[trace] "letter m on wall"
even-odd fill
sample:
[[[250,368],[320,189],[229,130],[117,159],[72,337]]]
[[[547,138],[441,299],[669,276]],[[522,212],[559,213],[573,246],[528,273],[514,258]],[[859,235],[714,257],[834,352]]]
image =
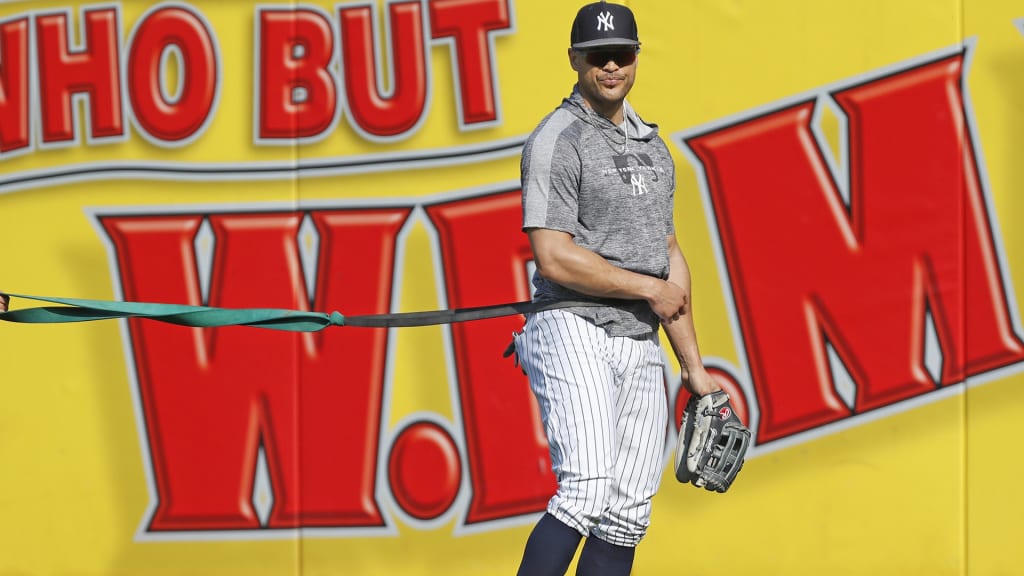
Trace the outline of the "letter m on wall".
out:
[[[978,152],[965,109],[964,71],[966,51],[941,54],[875,76],[679,136],[703,168],[705,190],[716,225],[740,333],[758,406],[758,441],[762,444],[964,381],[971,376],[1022,361],[1024,348],[1015,327],[992,217],[987,208]],[[824,108],[831,108],[840,119],[839,156],[835,161],[818,124]],[[841,394],[833,376],[837,358],[853,385]]]

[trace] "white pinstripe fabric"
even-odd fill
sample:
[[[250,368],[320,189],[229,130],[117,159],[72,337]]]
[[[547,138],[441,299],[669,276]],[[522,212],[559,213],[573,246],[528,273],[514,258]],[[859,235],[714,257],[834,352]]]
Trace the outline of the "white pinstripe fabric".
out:
[[[635,546],[644,536],[650,521],[651,501],[660,484],[668,421],[668,411],[660,349],[656,334],[646,339],[612,337],[589,321],[564,310],[551,310],[530,315],[524,333],[517,337],[517,351],[539,405],[550,448],[552,463],[559,489],[548,505],[548,512],[586,536],[592,534],[616,545]]]

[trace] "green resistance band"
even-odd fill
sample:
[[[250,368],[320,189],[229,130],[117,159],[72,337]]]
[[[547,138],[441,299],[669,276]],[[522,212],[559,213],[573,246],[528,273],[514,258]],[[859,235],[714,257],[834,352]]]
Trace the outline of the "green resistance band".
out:
[[[245,326],[295,332],[315,332],[331,326],[376,327],[398,327],[434,325],[530,313],[556,308],[606,306],[609,302],[568,301],[540,303],[530,301],[470,308],[371,315],[345,316],[336,311],[330,313],[269,308],[236,309],[156,303],[128,302],[49,297],[4,293],[8,296],[60,305],[11,310],[0,314],[0,320],[21,323],[66,323],[125,318],[141,318],[189,327],[209,328],[231,326]]]

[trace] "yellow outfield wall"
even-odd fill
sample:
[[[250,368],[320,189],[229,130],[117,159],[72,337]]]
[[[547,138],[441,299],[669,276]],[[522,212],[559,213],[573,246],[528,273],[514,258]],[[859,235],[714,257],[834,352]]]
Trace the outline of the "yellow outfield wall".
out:
[[[1011,575],[1024,573],[1017,438],[1024,413],[1024,337],[1019,308],[1024,288],[1024,232],[1015,220],[1024,212],[1024,5],[1006,0],[634,1],[642,47],[631,103],[645,120],[656,123],[676,161],[676,230],[693,275],[694,314],[702,352],[754,432],[755,444],[735,485],[724,495],[678,484],[669,470],[674,428],[648,534],[639,547],[633,574]],[[517,0],[261,3],[235,1],[0,2],[0,289],[18,294],[368,314],[479,306],[527,299],[532,265],[519,218],[519,150],[533,127],[569,93],[575,78],[565,55],[576,3]],[[246,328],[194,329],[138,320],[46,325],[0,324],[0,575],[511,574],[555,484],[537,410],[523,374],[501,354],[521,316],[392,330],[335,326],[312,335]],[[668,359],[665,386],[676,415],[682,402],[677,363]],[[15,297],[13,310],[38,305]]]

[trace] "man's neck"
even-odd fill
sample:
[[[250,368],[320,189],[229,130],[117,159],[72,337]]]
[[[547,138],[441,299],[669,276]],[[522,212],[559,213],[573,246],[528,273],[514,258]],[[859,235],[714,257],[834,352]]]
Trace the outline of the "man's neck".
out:
[[[597,106],[593,103],[584,98],[585,103],[596,113],[606,118],[617,126],[623,123],[624,117],[624,106],[622,101],[602,107]]]

